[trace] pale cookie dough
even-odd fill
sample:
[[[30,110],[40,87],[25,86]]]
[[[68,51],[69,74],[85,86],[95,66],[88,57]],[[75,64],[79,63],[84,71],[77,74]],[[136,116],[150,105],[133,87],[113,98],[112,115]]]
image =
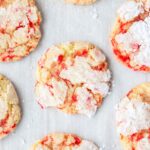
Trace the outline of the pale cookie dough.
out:
[[[150,21],[150,0],[130,0],[122,4],[117,13],[118,15],[116,22],[116,23],[112,32],[111,41],[114,53],[121,62],[130,68],[136,71],[143,71],[150,72]]]
[[[65,2],[70,3],[81,5],[88,5],[93,3],[97,1],[95,0],[65,0]]]
[[[53,134],[51,134],[45,137],[41,140],[40,140],[34,144],[30,150],[99,150],[97,146],[92,142],[90,141],[84,140],[77,136],[72,134],[55,133]]]
[[[21,114],[20,110],[18,97],[14,88],[11,82],[5,77],[1,75],[0,76],[0,139],[4,138],[6,136],[15,129],[20,120],[21,116]]]
[[[144,83],[132,89],[121,101],[117,107],[116,117],[117,125],[117,130],[120,135],[120,139],[123,145],[124,149],[125,150],[149,150],[150,148],[150,83]]]
[[[39,41],[41,36],[40,30],[41,16],[35,4],[35,0],[0,0],[0,62],[7,62],[16,61],[21,59],[26,56],[37,47]]]
[[[49,107],[54,107],[59,109],[67,113],[72,114],[82,114],[86,115],[90,117],[94,115],[97,109],[102,103],[103,98],[107,95],[110,87],[111,74],[108,68],[107,61],[103,53],[96,47],[92,44],[85,42],[72,42],[53,46],[48,49],[46,53],[42,57],[39,61],[37,69],[37,77],[36,90],[37,100],[40,105],[44,108]]]

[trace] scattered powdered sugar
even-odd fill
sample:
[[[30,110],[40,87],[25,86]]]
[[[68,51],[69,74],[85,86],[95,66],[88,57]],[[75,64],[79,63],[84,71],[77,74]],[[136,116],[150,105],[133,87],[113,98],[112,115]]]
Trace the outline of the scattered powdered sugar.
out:
[[[150,104],[145,103],[140,100],[129,100],[128,97],[125,97],[119,104],[117,108],[116,117],[117,125],[117,129],[120,134],[127,135],[132,135],[132,134],[137,132],[143,129],[149,129],[150,127]]]
[[[115,144],[114,144],[111,146],[113,150],[118,146]]]
[[[93,19],[98,19],[99,15],[96,8],[93,8],[92,13],[91,12]]]
[[[93,16],[94,19],[98,19],[99,15],[96,13],[94,13]]]
[[[33,64],[31,64],[30,67],[31,70],[35,69],[34,68]]]
[[[101,147],[101,149],[105,149],[106,147],[107,146],[103,144]]]
[[[25,101],[26,100],[22,99],[22,103],[25,103]]]
[[[21,138],[21,142],[23,145],[26,144],[26,140],[23,138]]]
[[[132,62],[131,60],[131,65],[139,65],[137,64],[143,65],[150,66],[150,32],[150,17],[146,17],[144,21],[138,21],[133,23],[129,29],[127,33],[122,33],[116,36],[116,40],[120,45],[122,47],[121,49],[126,52],[132,54],[130,55]]]
[[[144,10],[141,3],[138,3],[134,1],[130,1],[126,2],[122,5],[118,11],[118,14],[121,20],[121,21],[126,22],[131,20],[138,16],[139,14],[144,13]]]
[[[117,145],[115,144],[109,146],[104,144],[102,144],[99,149],[100,150],[120,150],[120,148],[118,148],[118,143]]]
[[[113,79],[112,83],[112,87],[115,87],[116,85],[115,81]]]
[[[28,130],[31,126],[30,125],[30,124],[27,124],[26,128],[27,127]]]

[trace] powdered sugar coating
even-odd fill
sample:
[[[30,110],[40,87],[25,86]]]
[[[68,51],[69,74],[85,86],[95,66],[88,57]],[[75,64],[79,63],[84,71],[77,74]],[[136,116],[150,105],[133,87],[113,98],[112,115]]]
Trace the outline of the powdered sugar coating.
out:
[[[89,93],[87,89],[83,87],[84,88],[77,88],[75,92],[76,95],[78,100],[77,107],[77,109],[79,113],[87,115],[89,117],[93,116],[95,113],[97,109],[97,106],[96,101],[93,97],[92,94]]]
[[[16,61],[29,54],[37,45],[41,36],[40,32],[40,28],[41,16],[34,3],[34,0],[31,1],[27,0],[15,0],[8,4],[0,7],[0,61],[5,61],[3,62],[10,61]]]
[[[118,13],[119,16],[122,21],[125,22],[129,21],[133,19],[139,15],[139,14],[144,12],[143,7],[142,9],[142,4],[140,3],[138,3],[134,1],[130,1],[126,2],[119,8]]]
[[[44,108],[47,107],[55,107],[60,105],[64,103],[66,97],[68,86],[67,88],[66,84],[62,81],[59,82],[54,79],[52,79],[52,83],[50,84],[54,87],[50,90],[52,91],[50,91],[48,86],[43,84],[38,84],[36,87],[37,93],[39,93],[38,98],[39,96],[38,100],[39,98],[39,102]]]
[[[108,69],[106,72],[93,70],[88,63],[87,59],[82,57],[76,57],[74,63],[74,65],[67,65],[67,69],[63,69],[60,74],[60,76],[61,78],[69,80],[73,84],[78,84],[85,83],[85,87],[91,90],[92,90],[93,93],[101,93],[104,97],[108,93],[109,87],[110,86],[106,83],[110,80],[111,77],[110,72]],[[102,87],[107,86],[104,88]]]
[[[150,140],[147,136],[147,138],[144,138],[137,143],[137,150],[149,150],[150,146]]]
[[[127,53],[131,53],[131,59],[132,59],[130,63],[134,65],[142,65],[149,66],[150,68],[150,50],[149,52],[150,44],[150,31],[149,33],[150,27],[150,17],[148,17],[143,21],[141,21],[133,23],[129,29],[127,33],[122,34],[122,33],[116,36],[116,40],[122,47],[122,51],[126,51]],[[139,48],[136,49],[136,45],[139,45]],[[132,56],[132,54],[134,51],[135,53]],[[135,48],[133,47],[135,44]]]
[[[94,115],[98,106],[102,103],[102,98],[106,96],[109,90],[110,86],[111,73],[107,67],[106,59],[102,52],[93,45],[85,42],[70,42],[72,43],[61,44],[56,46],[52,46],[40,60],[38,66],[37,72],[37,76],[36,93],[38,97],[38,101],[42,107],[56,107],[68,113],[75,114],[84,114],[90,117]],[[57,84],[57,86],[53,84],[53,79]]]
[[[117,108],[116,118],[117,122],[117,129],[119,133],[126,136],[131,135],[140,131],[144,129],[149,129],[150,127],[150,104],[145,103],[140,100],[131,100],[127,97],[125,97],[119,104]]]
[[[150,138],[150,84],[148,81],[147,83],[143,83],[137,86],[128,92],[127,96],[123,98],[117,107],[116,117],[117,127],[118,133],[120,134],[120,138],[122,145],[123,143],[124,149],[134,150],[132,149],[139,150],[147,150],[148,146],[149,147],[150,140],[149,136]]]
[[[112,43],[114,52],[121,61],[129,67],[135,70],[145,71],[149,71],[150,69],[150,54],[149,50],[150,44],[150,33],[149,31],[150,29],[149,0],[137,1],[132,0],[127,2],[122,5],[118,12],[118,17],[116,26],[113,31],[112,36]]]

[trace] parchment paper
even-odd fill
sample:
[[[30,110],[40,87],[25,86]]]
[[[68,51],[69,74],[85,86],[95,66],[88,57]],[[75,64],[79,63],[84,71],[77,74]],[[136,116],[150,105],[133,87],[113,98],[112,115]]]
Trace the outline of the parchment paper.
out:
[[[122,2],[127,0],[97,0],[98,2],[93,5],[87,6],[76,6],[68,4],[65,4],[63,0],[37,0],[38,6],[42,13],[43,18],[42,29],[42,33],[43,35],[38,47],[33,53],[21,61],[13,63],[0,63],[0,72],[12,80],[17,90],[19,96],[22,109],[22,119],[15,132],[4,139],[0,141],[0,150],[28,150],[34,142],[49,133],[56,132],[65,132],[77,134],[83,138],[94,141],[98,145],[104,150],[121,150],[115,126],[115,106],[124,95],[133,87],[142,82],[150,80],[150,74],[134,72],[117,61],[112,52],[109,38],[111,29],[115,19],[116,14],[116,10]],[[42,110],[36,102],[34,93],[35,75],[37,61],[46,50],[53,44],[73,40],[80,40],[92,42],[102,49],[109,61],[113,76],[113,83],[112,91],[105,100],[101,108],[94,117],[90,119],[84,116],[77,115],[75,116],[68,115],[53,109]]]

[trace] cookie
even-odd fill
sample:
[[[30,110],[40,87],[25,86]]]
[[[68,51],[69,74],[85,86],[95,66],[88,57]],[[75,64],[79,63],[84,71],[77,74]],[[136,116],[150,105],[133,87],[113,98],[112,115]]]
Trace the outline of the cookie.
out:
[[[93,3],[97,1],[95,0],[64,0],[66,1],[64,2],[71,3],[79,5],[88,5]]]
[[[0,76],[0,139],[4,138],[6,136],[14,130],[19,122],[21,117],[21,113],[20,110],[18,97],[14,88],[11,82],[5,77],[1,75]]]
[[[98,150],[98,148],[93,142],[81,139],[81,138],[75,135],[69,134],[57,133],[53,133],[55,134],[51,134],[45,137],[41,140],[34,144],[30,150]]]
[[[0,62],[10,62],[19,60],[28,55],[29,55],[29,53],[35,49],[38,44],[39,41],[41,36],[40,30],[41,16],[35,4],[35,0],[0,0]]]
[[[149,150],[150,146],[150,83],[144,83],[132,89],[121,101],[117,107],[116,119],[117,121],[117,130],[120,135],[120,140],[124,147],[124,150]]]
[[[37,73],[36,91],[37,99],[38,103],[44,108],[49,107],[54,107],[59,109],[69,114],[82,114],[86,115],[90,117],[94,115],[97,109],[102,103],[103,98],[107,95],[110,87],[111,74],[108,68],[107,62],[105,57],[103,53],[96,47],[92,44],[85,42],[71,42],[69,43],[61,44],[50,47],[47,51],[38,62]]]
[[[149,72],[150,70],[150,49],[149,51],[150,43],[150,31],[149,33],[150,27],[150,5],[149,0],[130,0],[126,2],[119,8],[117,15],[118,13],[118,15],[111,37],[111,41],[114,53],[121,62],[130,68],[136,71],[142,71]]]

